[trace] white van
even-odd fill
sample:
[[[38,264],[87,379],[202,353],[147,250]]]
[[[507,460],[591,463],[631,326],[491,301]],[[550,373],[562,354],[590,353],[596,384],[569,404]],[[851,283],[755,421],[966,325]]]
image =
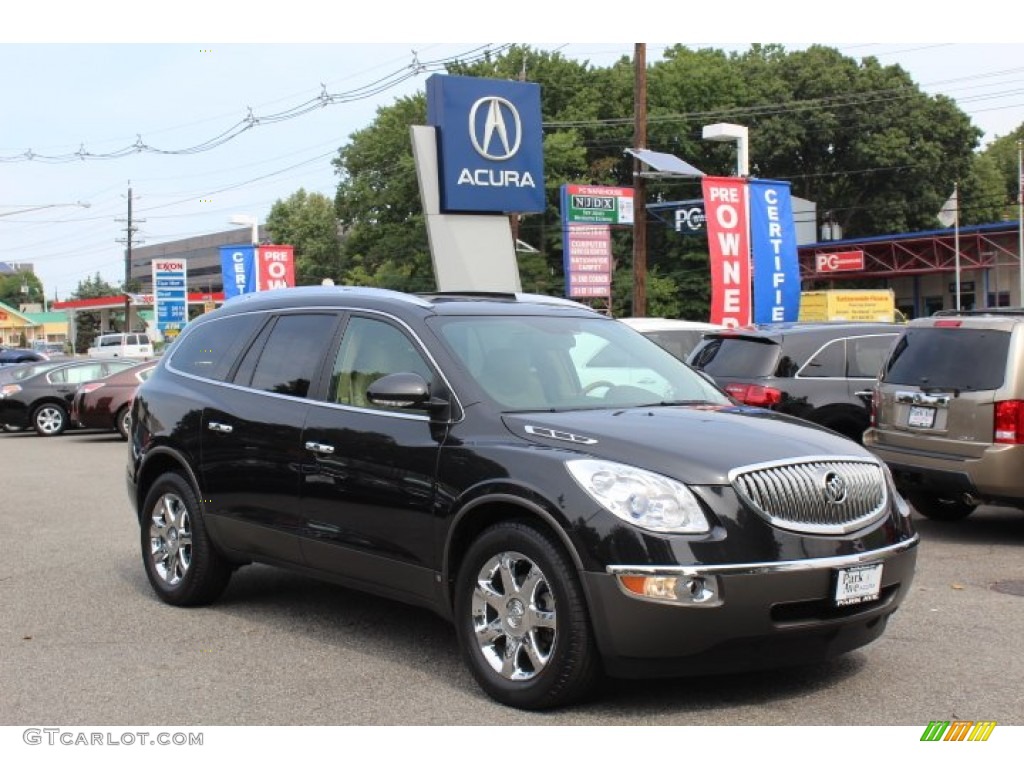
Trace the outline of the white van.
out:
[[[87,354],[89,358],[123,358],[144,360],[154,357],[153,344],[146,333],[114,333],[102,335],[96,338],[93,346],[88,349]]]

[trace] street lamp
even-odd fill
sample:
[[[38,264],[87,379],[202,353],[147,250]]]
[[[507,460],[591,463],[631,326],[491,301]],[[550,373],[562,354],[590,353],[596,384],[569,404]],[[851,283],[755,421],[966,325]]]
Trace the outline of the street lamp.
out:
[[[717,141],[735,141],[737,146],[737,176],[745,178],[749,175],[748,132],[748,127],[723,122],[703,127],[702,138],[706,140]]]
[[[39,205],[17,206],[18,210],[11,211],[0,213],[0,217],[4,217],[46,209],[62,207],[78,207],[87,208],[91,207],[91,203],[80,201],[72,203],[60,203]],[[7,208],[12,206],[3,206]]]
[[[251,226],[251,240],[253,246],[259,246],[258,217],[240,214],[230,216],[229,223],[241,225]]]

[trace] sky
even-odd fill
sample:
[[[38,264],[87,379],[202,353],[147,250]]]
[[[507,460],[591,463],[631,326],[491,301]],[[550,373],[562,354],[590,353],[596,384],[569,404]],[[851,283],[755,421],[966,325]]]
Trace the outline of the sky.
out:
[[[338,179],[330,162],[352,133],[370,126],[378,109],[423,89],[427,77],[446,59],[467,59],[509,43],[522,43],[602,66],[633,54],[634,42],[609,42],[609,35],[636,41],[672,33],[668,42],[646,42],[649,63],[669,44],[742,50],[752,42],[778,42],[795,49],[819,41],[858,59],[867,56],[902,66],[925,92],[950,95],[985,133],[983,144],[1024,123],[1024,33],[1012,40],[1011,2],[972,2],[972,15],[952,21],[872,0],[828,17],[819,3],[779,1],[773,4],[738,2],[716,7],[652,1],[643,4],[643,15],[592,10],[598,6],[518,2],[502,17],[481,3],[441,2],[432,15],[425,4],[392,0],[384,13],[363,5],[361,21],[350,17],[351,4],[277,3],[202,3],[184,0],[173,5],[112,2],[76,4],[62,0],[41,10],[5,7],[0,34],[0,261],[32,263],[49,299],[67,298],[80,282],[98,273],[113,285],[122,281],[130,188],[136,246],[151,245],[233,228],[232,216],[255,217],[263,223],[273,204],[301,188],[333,197]],[[335,97],[335,103],[319,106],[323,93]]]

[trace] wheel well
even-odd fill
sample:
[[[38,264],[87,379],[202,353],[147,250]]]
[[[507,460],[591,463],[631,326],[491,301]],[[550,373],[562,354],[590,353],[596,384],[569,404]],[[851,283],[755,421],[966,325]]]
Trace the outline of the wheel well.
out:
[[[566,533],[553,518],[541,509],[507,500],[492,500],[475,507],[456,520],[447,544],[443,566],[445,601],[445,607],[451,612],[454,598],[453,583],[468,549],[481,532],[498,523],[515,520],[530,525],[540,531],[549,533],[567,553],[578,570],[582,570],[582,564]]]
[[[177,472],[192,486],[197,498],[201,497],[191,472],[174,455],[167,453],[159,453],[152,456],[141,469],[136,488],[136,508],[140,521],[145,511],[143,507],[150,488],[158,477],[167,472]]]

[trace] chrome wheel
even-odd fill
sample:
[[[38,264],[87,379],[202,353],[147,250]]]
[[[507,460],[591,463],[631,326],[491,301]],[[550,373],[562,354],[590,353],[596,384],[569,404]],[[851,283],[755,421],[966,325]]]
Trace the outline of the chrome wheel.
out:
[[[67,415],[64,409],[55,404],[45,404],[36,409],[33,416],[33,424],[37,433],[42,436],[52,436],[61,434],[65,429],[67,421]]]
[[[150,556],[154,571],[168,586],[176,586],[185,578],[192,563],[192,521],[186,504],[177,494],[166,493],[159,498],[153,509],[149,528]]]
[[[478,573],[471,600],[473,629],[480,652],[492,669],[506,679],[515,681],[530,680],[542,671],[549,662],[557,640],[555,600],[547,578],[535,562],[519,552],[502,552],[486,561]]]

